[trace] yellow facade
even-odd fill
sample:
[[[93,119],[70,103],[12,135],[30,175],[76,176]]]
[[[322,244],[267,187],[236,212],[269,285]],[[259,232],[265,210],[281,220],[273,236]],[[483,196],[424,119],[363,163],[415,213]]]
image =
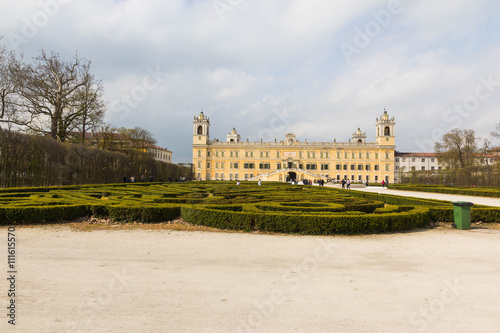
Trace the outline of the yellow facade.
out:
[[[198,180],[259,180],[267,181],[312,180],[316,179],[333,180],[349,179],[355,182],[367,181],[371,183],[377,183],[383,180],[393,182],[395,141],[394,132],[395,120],[385,112],[376,122],[376,142],[366,142],[366,134],[359,129],[354,133],[352,139],[347,142],[315,142],[299,141],[293,133],[286,134],[284,140],[273,142],[242,142],[235,129],[228,134],[225,142],[215,140],[211,141],[209,137],[209,118],[202,113],[193,119],[193,160],[195,176]]]

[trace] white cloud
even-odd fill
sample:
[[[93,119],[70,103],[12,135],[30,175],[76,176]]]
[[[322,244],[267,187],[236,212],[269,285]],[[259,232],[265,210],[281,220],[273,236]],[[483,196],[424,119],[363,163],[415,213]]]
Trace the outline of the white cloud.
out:
[[[433,131],[450,129],[454,123],[446,120],[446,110],[461,102],[477,85],[478,77],[492,75],[500,82],[499,47],[495,44],[500,27],[497,21],[500,6],[493,0],[468,1],[464,0],[422,1],[401,2],[402,12],[391,16],[390,23],[370,38],[370,43],[353,56],[349,64],[340,50],[341,43],[353,44],[357,31],[376,21],[373,15],[388,9],[389,0],[345,2],[347,1],[261,0],[232,2],[232,10],[225,12],[222,21],[211,1],[181,0],[122,1],[93,0],[89,1],[72,1],[60,6],[57,14],[19,49],[29,57],[37,54],[39,48],[56,51],[68,59],[76,53],[93,61],[95,76],[103,80],[107,100],[111,103],[141,86],[150,69],[159,68],[162,74],[159,83],[130,108],[127,115],[111,113],[107,117],[119,126],[140,126],[150,129],[158,139],[158,144],[173,150],[175,162],[191,161],[191,118],[202,109],[211,119],[213,137],[223,138],[234,125],[244,138],[259,139],[259,135],[280,138],[287,132],[294,131],[300,140],[348,140],[359,124],[370,140],[374,140],[374,123],[385,107],[397,120],[398,150],[419,150],[418,141],[432,137]],[[495,107],[500,101],[500,87],[469,117],[461,121],[461,127],[475,129],[478,135],[486,137],[499,121]],[[0,17],[0,31],[21,34],[23,17],[30,18],[41,8],[37,0],[8,2]],[[279,111],[292,114],[277,122]]]

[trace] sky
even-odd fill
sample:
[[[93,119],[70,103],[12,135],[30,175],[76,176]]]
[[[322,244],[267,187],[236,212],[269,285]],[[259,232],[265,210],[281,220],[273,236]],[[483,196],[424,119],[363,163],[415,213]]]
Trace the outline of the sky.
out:
[[[299,141],[341,142],[349,140],[358,127],[367,134],[367,141],[375,141],[375,121],[385,110],[396,119],[396,150],[406,152],[432,152],[435,141],[454,128],[474,130],[478,137],[492,140],[493,146],[500,143],[489,135],[500,122],[500,22],[500,2],[496,0],[389,0],[369,0],[349,1],[327,0],[34,0],[14,1],[0,0],[0,34],[8,48],[23,54],[26,61],[38,55],[41,49],[59,53],[62,59],[71,60],[75,54],[92,61],[92,73],[103,83],[107,105],[106,121],[117,127],[142,127],[153,133],[158,145],[172,150],[174,163],[192,162],[192,120],[202,110],[210,119],[210,138],[223,141],[234,126],[244,141],[266,141],[283,140],[286,133],[295,133]]]

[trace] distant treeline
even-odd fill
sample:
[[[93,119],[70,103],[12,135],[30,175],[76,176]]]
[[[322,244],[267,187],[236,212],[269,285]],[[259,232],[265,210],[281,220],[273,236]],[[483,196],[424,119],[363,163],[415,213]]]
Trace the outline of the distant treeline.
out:
[[[125,153],[88,148],[82,146],[59,142],[49,137],[25,135],[10,130],[0,129],[0,187],[48,186],[70,184],[100,184],[122,182],[124,176],[129,178],[134,176],[138,182],[143,174],[147,181],[152,176],[154,181],[167,181],[170,177],[174,182],[182,177],[191,178],[192,174],[190,168],[154,160],[149,153],[136,150],[130,150]]]

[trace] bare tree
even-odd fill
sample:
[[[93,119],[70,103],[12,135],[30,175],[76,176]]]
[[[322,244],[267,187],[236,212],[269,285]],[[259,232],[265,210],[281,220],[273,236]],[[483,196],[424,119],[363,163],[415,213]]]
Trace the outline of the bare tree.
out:
[[[477,146],[475,134],[473,130],[464,130],[454,129],[445,134],[440,142],[435,142],[435,152],[441,156],[441,159],[447,161],[450,167],[457,167],[462,168],[474,165],[474,161],[477,150]]]
[[[156,139],[154,137],[152,133],[145,129],[140,127],[137,127],[130,129],[122,127],[117,130],[120,136],[120,140],[123,148],[129,148],[141,150],[146,151],[148,147],[156,143]]]
[[[98,145],[97,143],[98,148],[105,150],[112,150],[116,149],[116,144],[115,146],[116,138],[116,129],[117,128],[112,125],[107,123],[102,123],[98,128]]]
[[[16,110],[16,106],[15,102],[16,98],[16,88],[15,81],[12,76],[12,67],[19,63],[14,52],[8,51],[4,45],[0,45],[0,123],[7,123],[10,129],[11,120],[14,115]]]
[[[87,91],[85,87],[95,87],[100,84],[90,72],[92,62],[79,58],[77,54],[71,62],[65,62],[61,60],[59,54],[52,52],[49,56],[43,49],[40,56],[36,57],[34,64],[19,64],[13,71],[17,86],[20,99],[21,112],[15,118],[14,122],[30,132],[40,134],[47,134],[51,137],[65,142],[68,132],[88,109],[75,101],[82,101],[81,95]],[[100,100],[101,96],[97,93],[96,97]]]
[[[86,143],[86,134],[89,132],[95,132],[99,129],[101,125],[104,125],[104,116],[106,109],[106,105],[102,98],[103,87],[100,81],[95,83],[88,81],[75,95],[71,103],[72,108],[77,111],[77,116],[74,120],[74,123],[69,126],[68,130],[77,132],[79,135],[71,138],[83,145]]]
[[[496,138],[500,138],[500,123],[496,125],[496,130],[490,133],[491,135],[492,136]]]

